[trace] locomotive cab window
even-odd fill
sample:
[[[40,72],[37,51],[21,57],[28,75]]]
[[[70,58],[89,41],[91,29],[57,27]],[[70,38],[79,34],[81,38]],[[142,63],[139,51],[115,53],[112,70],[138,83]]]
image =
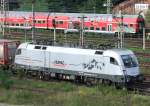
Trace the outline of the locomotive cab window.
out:
[[[116,65],[118,65],[118,63],[116,59],[112,57],[110,57],[110,63]]]
[[[104,54],[103,53],[102,51],[96,51],[95,54],[100,55]]]
[[[16,54],[16,55],[20,55],[21,53],[21,49],[17,49]]]

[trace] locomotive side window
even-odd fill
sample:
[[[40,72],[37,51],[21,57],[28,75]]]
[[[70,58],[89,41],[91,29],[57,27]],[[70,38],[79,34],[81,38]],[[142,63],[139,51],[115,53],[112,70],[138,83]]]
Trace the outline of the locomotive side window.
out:
[[[21,49],[19,49],[16,51],[16,55],[20,55],[21,53]]]
[[[46,50],[48,48],[44,46],[43,48],[42,46],[42,50]]]
[[[35,46],[35,49],[41,49],[41,46]]]
[[[95,54],[103,55],[102,54],[104,53],[101,51],[96,51]]]
[[[111,64],[118,65],[118,63],[115,58],[111,57],[110,58],[110,62]]]

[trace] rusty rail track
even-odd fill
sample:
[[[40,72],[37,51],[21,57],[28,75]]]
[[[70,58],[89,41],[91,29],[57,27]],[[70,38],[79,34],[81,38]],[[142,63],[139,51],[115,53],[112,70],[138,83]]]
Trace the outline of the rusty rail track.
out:
[[[146,75],[144,75],[144,79],[145,79],[143,82],[139,82],[129,86],[129,88],[133,90],[133,91],[137,91],[134,93],[138,93],[138,94],[150,96],[150,75],[148,74]]]

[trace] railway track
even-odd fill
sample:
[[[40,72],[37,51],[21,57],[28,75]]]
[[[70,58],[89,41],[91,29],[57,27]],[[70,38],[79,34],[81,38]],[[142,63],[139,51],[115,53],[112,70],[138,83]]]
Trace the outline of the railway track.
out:
[[[139,93],[138,94],[150,96],[150,75],[144,75],[144,79],[145,79],[142,83],[140,82],[133,84],[135,85],[131,85],[130,84],[129,89],[135,91],[135,93]]]
[[[128,87],[130,89],[128,90],[132,92],[130,93],[134,93],[142,95],[150,96],[150,75],[144,75],[144,80],[145,78],[144,82],[140,83],[142,82],[136,83],[135,84]],[[29,91],[35,93],[39,93],[43,94],[54,93],[53,91],[50,91],[46,89],[40,88],[31,88],[19,86],[14,86],[10,89],[17,90],[22,90]],[[80,82],[79,85],[82,85]],[[33,80],[31,79],[30,79],[28,80]],[[53,81],[55,81],[54,79]]]

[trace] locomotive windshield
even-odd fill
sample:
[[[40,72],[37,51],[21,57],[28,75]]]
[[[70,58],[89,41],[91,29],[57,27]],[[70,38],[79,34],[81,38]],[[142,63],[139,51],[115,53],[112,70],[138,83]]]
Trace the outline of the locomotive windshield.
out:
[[[121,57],[123,61],[124,65],[126,68],[137,67],[138,63],[136,57],[133,55],[122,55]]]

